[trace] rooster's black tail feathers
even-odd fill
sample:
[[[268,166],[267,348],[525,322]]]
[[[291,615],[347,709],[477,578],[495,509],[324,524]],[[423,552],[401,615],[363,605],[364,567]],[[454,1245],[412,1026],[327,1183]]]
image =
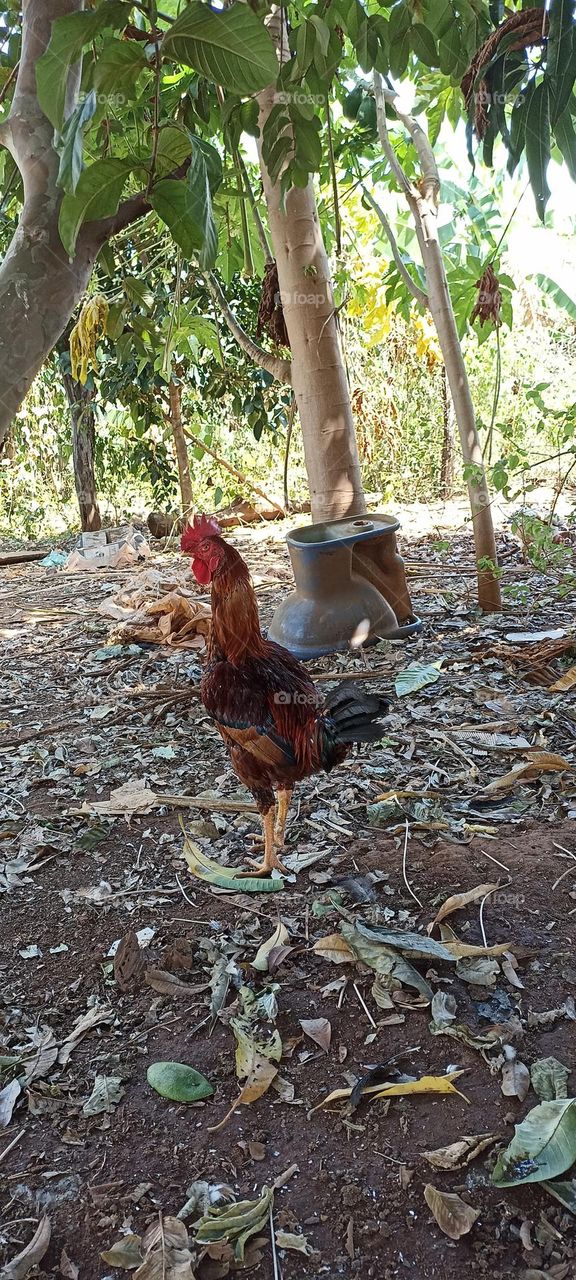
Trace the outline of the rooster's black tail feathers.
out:
[[[387,700],[377,695],[367,693],[358,685],[346,682],[339,685],[326,699],[323,711],[330,723],[331,734],[334,744],[348,744],[378,741],[383,735],[383,730],[380,720],[388,712],[389,704]]]

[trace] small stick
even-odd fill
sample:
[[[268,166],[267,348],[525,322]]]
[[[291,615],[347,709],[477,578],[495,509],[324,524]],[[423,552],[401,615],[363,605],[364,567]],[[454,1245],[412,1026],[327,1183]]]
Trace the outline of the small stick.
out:
[[[558,878],[555,882],[552,887],[552,891],[556,889],[559,884],[570,874],[575,875],[575,869],[571,864]]]
[[[487,858],[494,863],[506,871],[510,874],[510,868],[488,853],[482,849],[478,851],[484,855]]]
[[[564,853],[569,857],[576,860],[576,854],[575,854],[556,842],[552,841],[554,847]]]
[[[372,1016],[362,996],[356,983],[353,983],[353,986],[358,999],[370,1023],[375,1030],[377,1030],[377,1025]]]
[[[298,1164],[293,1163],[282,1173],[276,1178],[272,1185],[272,1189],[275,1190],[281,1189],[292,1177],[296,1173],[300,1171]]]
[[[343,1001],[347,985],[347,981],[345,980],[340,992],[339,998],[337,1006],[338,1010],[341,1008]]]
[[[3,1151],[0,1155],[0,1164],[9,1153],[17,1144],[25,1134],[26,1130],[22,1129],[9,1144]]]
[[[409,832],[409,823],[407,818],[405,821],[405,836],[403,854],[402,870],[404,882],[409,893],[421,909],[423,911],[423,905],[412,889],[408,881],[406,867]]]
[[[271,1240],[273,1265],[274,1276],[274,1280],[282,1280],[282,1275],[278,1261],[275,1237],[272,1204],[270,1204],[269,1212],[269,1216]]]

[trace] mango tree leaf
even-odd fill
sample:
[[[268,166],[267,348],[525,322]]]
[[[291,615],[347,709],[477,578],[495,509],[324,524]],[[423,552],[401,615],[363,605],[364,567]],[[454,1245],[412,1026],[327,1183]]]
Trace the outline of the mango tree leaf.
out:
[[[254,1201],[241,1201],[220,1208],[212,1207],[193,1227],[197,1244],[205,1246],[219,1242],[226,1242],[233,1246],[235,1260],[243,1263],[245,1245],[250,1236],[267,1229],[274,1194],[271,1188],[263,1187],[260,1197]]]
[[[38,99],[41,108],[56,130],[62,128],[69,71],[72,64],[78,60],[84,48],[102,31],[109,27],[122,28],[130,21],[131,5],[120,0],[105,0],[96,10],[72,13],[56,18],[52,24],[50,41],[44,53],[36,62],[36,80]]]
[[[376,939],[370,941],[352,925],[342,922],[341,932],[357,959],[380,974],[396,980],[392,985],[404,985],[414,988],[430,1002],[433,994],[431,987],[415,968],[397,951]]]
[[[202,151],[196,144],[196,139],[192,138],[192,156],[188,172],[188,185],[191,201],[191,216],[198,227],[201,240],[199,262],[202,269],[211,269],[215,264],[218,246],[218,234],[213,214],[210,188],[206,160]]]
[[[211,1096],[214,1092],[213,1087],[203,1075],[188,1065],[176,1062],[165,1061],[151,1064],[147,1072],[147,1079],[152,1088],[163,1097],[177,1102],[192,1103]]]
[[[79,104],[68,118],[56,145],[60,155],[60,161],[57,181],[59,186],[67,192],[74,193],[83,170],[83,137],[85,129],[95,114],[97,102],[95,93],[92,89]]]
[[[554,128],[555,140],[565,162],[572,179],[576,182],[576,133],[570,109],[568,106],[557,121]]]
[[[237,3],[222,12],[217,12],[199,0],[191,0],[164,37],[162,44],[162,55],[191,67],[208,79],[240,95],[253,95],[277,80],[278,62],[274,45],[262,22],[247,5]]]
[[[549,11],[549,24],[547,44],[545,76],[550,88],[551,112],[553,121],[563,113],[571,94],[576,72],[576,65],[574,33],[574,7],[573,0],[550,0]]]
[[[113,1112],[115,1107],[121,1099],[125,1091],[121,1077],[97,1075],[95,1079],[91,1095],[83,1107],[83,1115],[94,1115]]]
[[[359,921],[356,924],[356,928],[361,935],[370,940],[382,942],[402,952],[407,951],[424,957],[450,961],[454,960],[453,955],[443,944],[425,935],[373,925],[366,925]]]
[[[141,44],[134,41],[111,37],[104,42],[99,52],[94,71],[94,87],[100,93],[108,95],[121,95],[125,99],[136,97],[138,80],[143,70],[150,67]]]
[[[535,278],[539,286],[547,295],[551,297],[558,307],[562,308],[572,319],[576,320],[576,301],[572,298],[553,280],[549,277],[541,273],[537,273]]]
[[[563,1181],[559,1180],[542,1182],[541,1186],[567,1209],[572,1213],[576,1215],[576,1178],[568,1181]]]
[[[439,680],[441,661],[430,664],[424,664],[417,662],[411,663],[408,668],[398,672],[395,681],[395,693],[400,697],[413,693]]]
[[[531,1064],[530,1073],[532,1087],[539,1098],[544,1101],[567,1098],[567,1085],[570,1069],[555,1057],[551,1056],[537,1060]]]
[[[454,1095],[464,1097],[454,1086],[452,1082],[462,1074],[461,1070],[451,1072],[443,1076],[424,1076],[415,1080],[397,1083],[387,1082],[368,1085],[361,1090],[361,1098],[369,1098],[380,1099],[392,1096],[407,1096],[433,1093]],[[334,1090],[311,1110],[316,1111],[334,1102],[349,1099],[359,1088],[355,1085]]]
[[[547,179],[547,171],[550,158],[550,115],[549,86],[547,81],[543,80],[535,88],[528,107],[526,119],[526,156],[530,181],[540,219],[544,222],[546,206],[550,195]]]
[[[96,161],[82,172],[74,194],[64,194],[59,217],[59,231],[62,242],[70,257],[74,255],[78,234],[84,222],[113,215],[117,210],[124,186],[133,166],[131,160],[108,157]]]
[[[515,1135],[506,1150],[499,1155],[493,1174],[493,1183],[500,1187],[550,1180],[566,1171],[576,1161],[576,1099],[559,1099],[543,1102],[532,1109],[525,1118],[515,1129]]]

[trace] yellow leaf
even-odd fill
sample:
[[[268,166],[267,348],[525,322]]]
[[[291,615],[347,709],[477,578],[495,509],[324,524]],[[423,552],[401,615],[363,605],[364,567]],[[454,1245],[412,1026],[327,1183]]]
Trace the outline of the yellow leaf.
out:
[[[505,790],[513,786],[516,782],[524,780],[528,781],[536,779],[546,772],[561,772],[567,770],[573,772],[576,768],[574,763],[557,754],[548,752],[534,752],[530,754],[530,759],[515,766],[507,773],[493,780],[484,790],[485,795]]]
[[[345,963],[354,963],[356,959],[355,954],[342,936],[338,934],[332,934],[320,939],[313,945],[312,950],[317,954],[338,964]]]
[[[452,1081],[464,1073],[462,1069],[440,1077],[424,1076],[418,1080],[401,1084],[383,1083],[367,1086],[363,1091],[363,1097],[384,1098],[390,1096],[401,1096],[413,1094],[428,1093],[453,1094],[461,1097],[468,1101],[460,1092],[453,1087]],[[348,1099],[353,1091],[352,1087],[334,1090],[311,1110],[314,1111],[320,1109],[334,1102]]]
[[[497,890],[500,886],[500,882],[479,885],[474,888],[466,892],[450,896],[441,906],[433,922],[429,927],[430,932],[441,921],[454,912],[463,908],[469,904],[483,898],[487,895]]]

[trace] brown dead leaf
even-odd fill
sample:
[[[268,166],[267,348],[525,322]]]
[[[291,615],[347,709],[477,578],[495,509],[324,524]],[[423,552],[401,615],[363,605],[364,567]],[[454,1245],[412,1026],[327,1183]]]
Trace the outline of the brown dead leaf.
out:
[[[354,963],[356,960],[356,956],[344,938],[339,934],[332,934],[318,940],[313,946],[312,949],[316,954],[337,964],[348,963]]]
[[[36,1268],[48,1249],[51,1236],[51,1223],[47,1216],[43,1216],[39,1222],[38,1226],[29,1244],[2,1269],[2,1280],[25,1280],[32,1269]]]
[[[431,1184],[426,1184],[424,1191],[424,1197],[436,1221],[443,1233],[453,1240],[457,1240],[469,1232],[479,1216],[479,1212],[467,1204],[456,1194],[442,1192]]]
[[[79,1274],[79,1267],[68,1255],[64,1247],[61,1252],[59,1267],[60,1274],[65,1277],[65,1280],[78,1280]]]
[[[548,687],[550,692],[563,692],[568,691],[576,685],[576,664],[567,670],[561,677]]]
[[[134,1274],[134,1280],[194,1280],[191,1264],[192,1260],[187,1229],[181,1220],[168,1216],[164,1218],[160,1213],[158,1219],[149,1226],[143,1238],[141,1247],[145,1258]]]
[[[131,929],[120,941],[114,956],[114,978],[120,990],[125,992],[138,985],[141,981],[144,968],[144,958],[135,932]]]
[[[499,1139],[499,1135],[495,1134],[487,1135],[465,1135],[460,1139],[444,1147],[422,1152],[422,1155],[432,1167],[440,1169],[458,1169],[463,1168]]]
[[[255,1054],[251,1071],[237,1098],[221,1121],[216,1125],[208,1127],[208,1132],[215,1132],[223,1128],[233,1114],[236,1108],[241,1105],[249,1105],[265,1094],[272,1084],[278,1074],[278,1068],[267,1058]]]
[[[521,1102],[525,1099],[530,1087],[530,1073],[528,1067],[521,1061],[514,1059],[504,1063],[502,1070],[501,1090],[503,1095],[509,1097],[517,1097]]]
[[[406,1190],[414,1176],[414,1169],[413,1169],[406,1165],[400,1165],[398,1169],[398,1178],[401,1189]]]
[[[518,989],[524,989],[524,985],[517,973],[517,964],[516,957],[510,952],[505,954],[501,962],[501,967],[504,974],[507,979],[512,985]]]
[[[494,883],[481,884],[468,891],[450,896],[445,901],[439,909],[433,922],[428,928],[428,932],[432,931],[434,927],[452,913],[463,908],[473,902],[479,901],[487,895],[497,890],[500,886],[500,882]]]
[[[210,983],[191,984],[184,981],[176,975],[164,970],[148,968],[145,972],[146,982],[152,989],[161,994],[167,995],[189,997],[200,993],[208,989]]]
[[[288,931],[283,923],[279,921],[273,933],[266,941],[261,944],[251,964],[253,968],[261,972],[268,972],[270,955],[282,948],[285,949],[289,939],[289,935]]]
[[[45,1025],[35,1028],[32,1038],[32,1046],[35,1051],[34,1056],[28,1059],[24,1074],[24,1081],[28,1086],[33,1080],[41,1079],[48,1075],[58,1058],[58,1049],[56,1039],[51,1028]]]
[[[300,1024],[304,1033],[326,1053],[327,1053],[330,1047],[332,1029],[329,1020],[325,1018],[316,1018],[318,1019],[300,1020]]]
[[[60,1065],[66,1065],[72,1053],[82,1039],[97,1026],[113,1021],[115,1015],[113,1010],[108,1006],[101,1007],[93,1006],[87,1013],[79,1018],[72,1031],[61,1046],[58,1055],[58,1061]]]
[[[266,1155],[266,1148],[262,1142],[255,1140],[250,1140],[247,1145],[249,1153],[252,1159],[259,1162],[265,1159]]]
[[[484,794],[493,794],[511,788],[519,781],[528,781],[538,779],[543,773],[552,772],[574,771],[576,767],[574,763],[555,753],[537,751],[532,753],[530,759],[513,767],[509,772],[493,780],[484,790]]]

